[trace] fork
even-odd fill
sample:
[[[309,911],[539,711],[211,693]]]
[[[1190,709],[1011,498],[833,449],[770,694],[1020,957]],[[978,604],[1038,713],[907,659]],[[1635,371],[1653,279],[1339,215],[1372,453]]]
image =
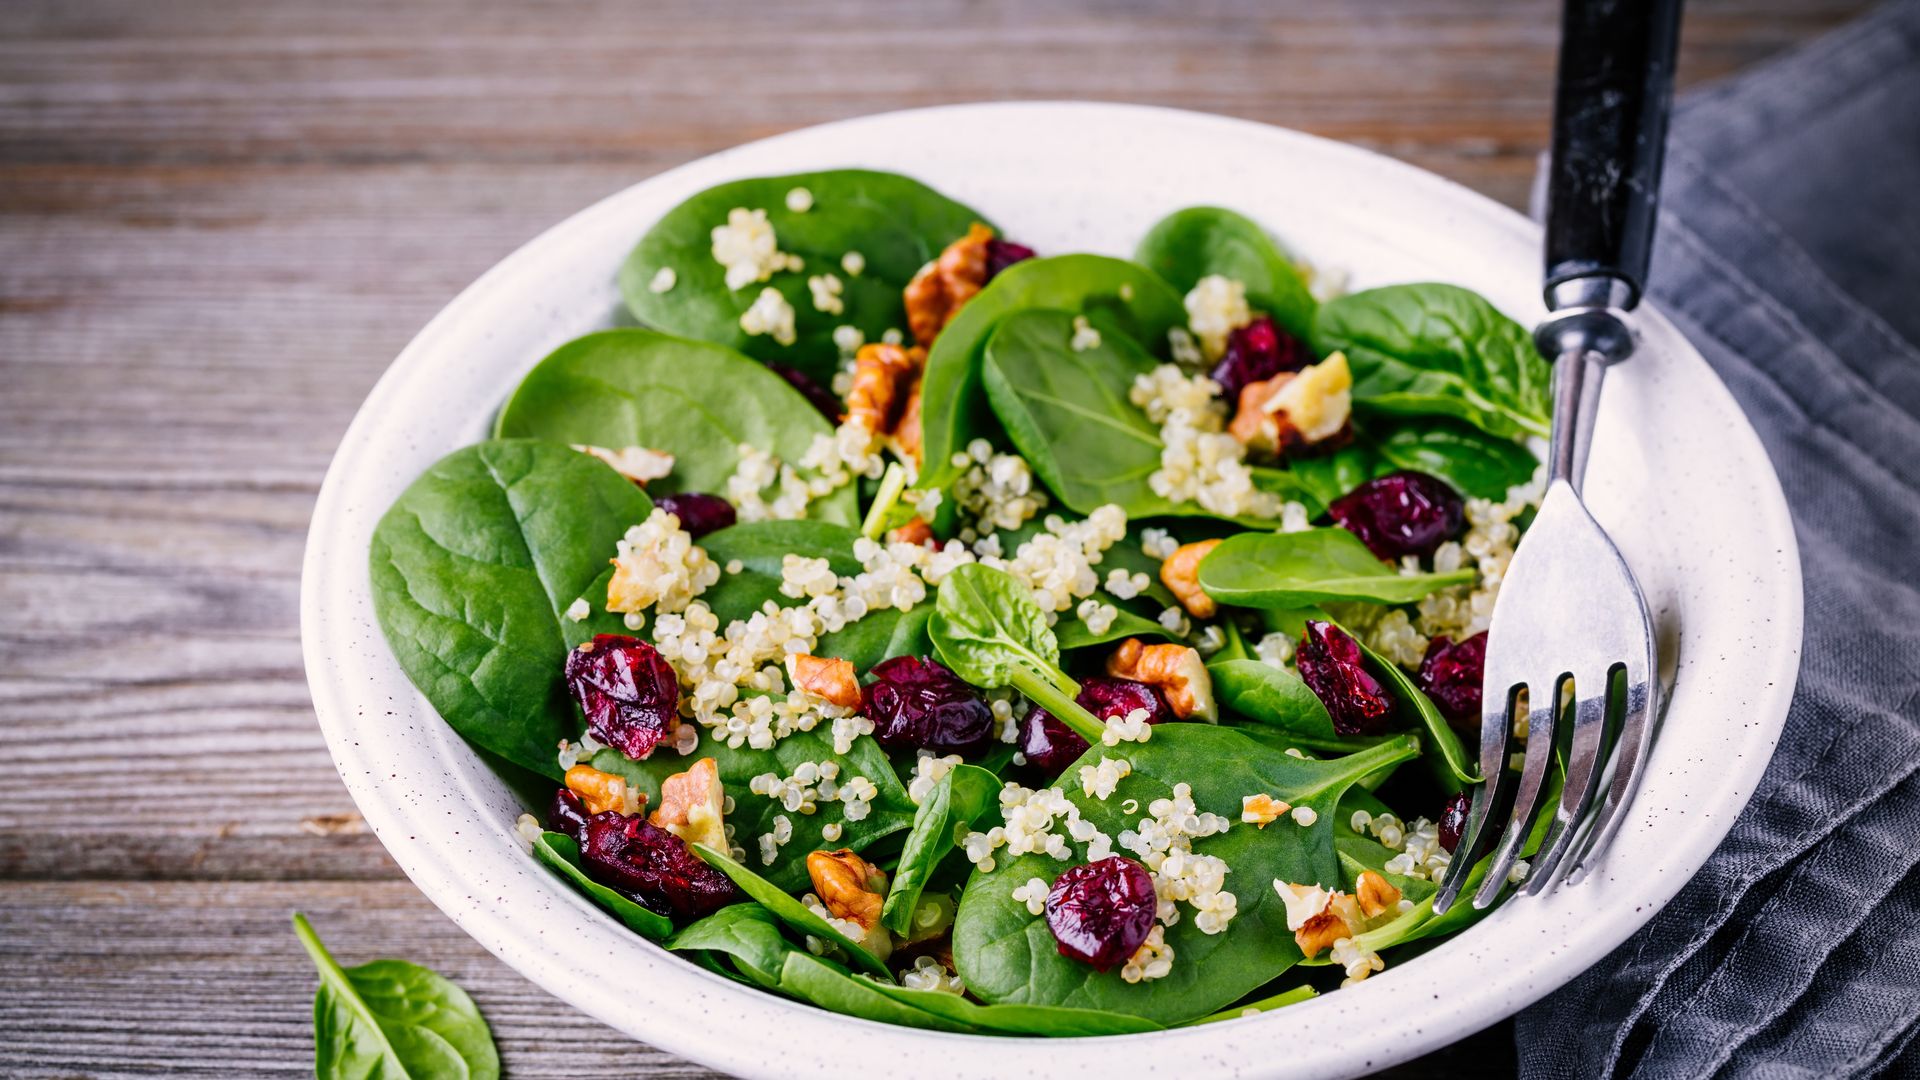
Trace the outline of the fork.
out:
[[[1545,295],[1550,314],[1535,332],[1536,347],[1553,365],[1553,408],[1546,494],[1503,579],[1489,631],[1483,691],[1479,786],[1432,911],[1444,914],[1463,890],[1496,816],[1507,817],[1472,905],[1485,909],[1499,896],[1535,827],[1553,757],[1564,748],[1566,780],[1523,887],[1530,896],[1549,888],[1564,866],[1569,885],[1585,879],[1618,832],[1650,748],[1649,725],[1658,705],[1653,628],[1646,601],[1629,567],[1582,501],[1581,488],[1606,369],[1631,357],[1637,340],[1626,317],[1643,294],[1655,217],[1681,0],[1567,0],[1564,12],[1548,190]],[[1517,782],[1508,768],[1518,716],[1526,720],[1525,748]]]

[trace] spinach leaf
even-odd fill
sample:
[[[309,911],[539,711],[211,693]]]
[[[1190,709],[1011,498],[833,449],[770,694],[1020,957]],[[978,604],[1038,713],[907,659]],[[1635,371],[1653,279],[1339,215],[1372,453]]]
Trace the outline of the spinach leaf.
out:
[[[1322,509],[1367,481],[1392,471],[1371,445],[1362,439],[1356,425],[1356,441],[1329,455],[1300,459],[1291,463],[1288,471],[1296,483],[1307,489]]]
[[[1248,1017],[1318,997],[1318,992],[1311,985],[1302,985],[1276,995],[1241,1005],[1235,1005],[1179,1026],[1195,1026]]]
[[[1115,605],[1117,615],[1104,631],[1095,634],[1077,614],[1070,616],[1064,614],[1054,628],[1059,648],[1066,651],[1110,643],[1131,637],[1154,638],[1173,640],[1167,629],[1156,621],[1135,613],[1115,599],[1102,595],[1095,598]]]
[[[1059,645],[1028,588],[1003,571],[973,562],[957,568],[943,580],[928,633],[941,660],[967,682],[982,688],[1014,687],[1092,743],[1100,743],[1105,726],[1073,700],[1079,686],[1059,669]]]
[[[852,325],[876,342],[886,330],[907,327],[901,291],[913,275],[984,216],[906,176],[866,170],[834,170],[736,181],[709,188],[669,211],[645,234],[620,271],[620,288],[630,310],[642,324],[727,346],[757,358],[790,363],[826,383],[838,365],[839,352],[831,338],[835,326]],[[725,225],[732,209],[764,210],[780,251],[801,257],[803,268],[734,290],[727,288],[724,268],[712,255],[714,228]],[[747,335],[739,323],[743,313],[768,286],[779,291],[795,311],[796,342],[783,347],[766,335]],[[814,304],[807,278],[831,273],[842,282],[842,313],[821,312]],[[804,211],[789,210],[786,196],[797,187],[811,193],[812,205]],[[663,267],[675,272],[673,288],[656,294],[651,287]],[[857,276],[843,268],[843,256],[857,250],[865,263]]]
[[[591,879],[581,865],[579,845],[571,836],[545,831],[532,845],[533,853],[538,860],[552,868],[601,907],[614,915],[630,929],[651,940],[663,940],[672,934],[672,923],[668,918],[641,905],[615,890]]]
[[[668,948],[679,952],[707,951],[726,954],[737,962],[762,972],[777,972],[782,968],[786,956],[797,948],[786,939],[773,915],[757,903],[741,903],[729,906],[686,926],[664,943]]]
[[[1292,334],[1305,338],[1311,333],[1316,303],[1300,271],[1263,228],[1243,215],[1225,209],[1201,206],[1176,211],[1156,223],[1141,240],[1133,256],[1184,295],[1203,277],[1215,273],[1244,283],[1250,307],[1267,313]]]
[[[878,839],[911,827],[915,809],[886,755],[871,738],[857,738],[846,755],[835,753],[830,732],[818,728],[788,735],[769,749],[733,748],[703,729],[693,753],[684,757],[665,748],[636,763],[613,749],[602,750],[591,760],[594,767],[623,776],[648,798],[649,805],[660,806],[660,782],[703,757],[712,757],[724,786],[735,798],[734,810],[726,816],[748,856],[758,861],[757,837],[773,832],[776,816],[786,816],[793,831],[790,841],[779,848],[774,862],[762,870],[778,888],[791,892],[807,888],[809,880],[804,864],[807,852],[843,846],[860,852]],[[750,793],[751,778],[764,773],[791,776],[802,762],[836,762],[842,785],[853,776],[865,776],[879,791],[866,817],[854,822],[845,818],[843,802],[821,802],[813,815],[786,811],[780,802]],[[829,844],[821,832],[829,822],[842,826],[839,841]]]
[[[1207,665],[1218,701],[1223,708],[1257,722],[1284,730],[1290,742],[1308,749],[1346,753],[1366,745],[1338,735],[1325,707],[1296,673],[1255,659],[1216,659]]]
[[[886,978],[891,978],[886,965],[859,943],[847,937],[800,901],[723,852],[704,844],[692,843],[691,847],[708,863],[728,876],[745,894],[763,907],[778,920],[797,932],[810,935],[841,949],[857,966]]]
[[[1202,560],[1198,578],[1204,590],[1218,602],[1244,607],[1291,608],[1332,600],[1365,600],[1383,603],[1413,602],[1441,588],[1470,583],[1476,579],[1472,568],[1446,573],[1405,574],[1374,556],[1358,538],[1341,527],[1326,527],[1290,533],[1245,533],[1227,538]]]
[[[901,937],[909,936],[914,912],[929,878],[955,846],[958,827],[969,826],[995,808],[1002,783],[994,773],[976,766],[963,764],[955,766],[922,800],[899,860],[883,909],[882,923]]]
[[[816,435],[831,433],[832,425],[780,376],[728,348],[631,327],[589,334],[559,347],[528,374],[499,414],[495,430],[498,437],[535,437],[558,443],[595,445],[615,449],[638,445],[674,454],[673,473],[650,484],[654,492],[700,491],[719,494],[739,465],[738,445],[750,444],[793,464],[801,459]],[[857,492],[848,484],[810,505],[815,519],[852,526],[858,522]]]
[[[1510,487],[1530,481],[1538,462],[1530,450],[1511,439],[1487,434],[1469,425],[1437,416],[1399,417],[1380,415],[1355,424],[1355,442],[1331,455],[1295,461],[1288,471],[1324,506],[1368,481],[1399,470],[1413,470],[1437,476],[1467,496],[1504,500]]]
[[[1059,955],[1047,923],[1011,897],[1012,889],[1036,876],[1048,880],[1085,856],[1081,845],[1065,864],[1040,853],[1002,859],[993,871],[974,874],[962,896],[954,930],[954,955],[969,990],[987,1002],[1056,1005],[1107,1010],[1170,1024],[1207,1014],[1267,983],[1300,960],[1273,880],[1336,886],[1341,876],[1333,839],[1334,815],[1340,796],[1359,779],[1417,754],[1417,740],[1402,736],[1348,757],[1324,761],[1296,758],[1231,728],[1176,722],[1155,727],[1149,742],[1094,748],[1083,761],[1103,756],[1128,759],[1132,771],[1108,800],[1089,798],[1075,785],[1064,792],[1086,820],[1110,837],[1137,826],[1139,815],[1124,808],[1169,796],[1175,783],[1190,783],[1198,810],[1223,815],[1235,823],[1228,832],[1194,842],[1196,852],[1221,857],[1232,869],[1226,882],[1237,898],[1238,913],[1224,934],[1206,935],[1186,916],[1165,932],[1176,958],[1169,976],[1136,986],[1123,982],[1117,969],[1103,973]],[[1265,792],[1296,806],[1311,806],[1318,815],[1312,827],[1282,819],[1263,830],[1239,822],[1243,796]]]
[[[922,382],[924,487],[949,487],[959,472],[950,459],[974,438],[990,436],[996,428],[981,385],[981,361],[991,333],[1005,316],[1026,308],[1052,308],[1101,317],[1105,324],[1135,340],[1158,345],[1171,327],[1185,326],[1186,317],[1180,296],[1155,274],[1129,261],[1093,255],[1067,255],[1019,262],[1002,272],[960,310],[933,343]]]
[[[1161,1025],[1136,1017],[1106,1011],[1026,1004],[978,1004],[959,995],[937,990],[927,990],[875,983],[873,989],[900,1002],[989,1033],[1045,1035],[1063,1037],[1129,1034],[1163,1029]]]
[[[1356,408],[1400,415],[1439,415],[1455,417],[1497,436],[1547,435],[1550,419],[1549,367],[1539,356],[1527,331],[1473,291],[1446,284],[1426,283],[1389,286],[1343,296],[1318,308],[1312,342],[1321,355],[1344,350],[1354,373],[1353,399]]]
[[[851,976],[838,965],[797,949],[787,954],[779,976],[781,988],[824,1009],[879,1022],[943,1031],[964,1032],[971,1030],[966,1024],[937,1015],[883,993],[877,981]]]
[[[1358,635],[1354,636],[1371,666],[1388,684],[1397,702],[1403,720],[1423,731],[1423,743],[1440,752],[1427,760],[1434,765],[1433,773],[1440,786],[1450,794],[1481,780],[1459,737],[1433,703],[1402,668],[1368,648]]]
[[[562,614],[576,598],[587,596],[603,609],[608,561],[627,528],[644,520],[652,507],[646,495],[604,463],[563,446],[526,440],[489,442],[455,451],[434,465],[404,492],[374,530],[369,557],[375,614],[403,670],[444,719],[466,739],[524,768],[559,779],[554,749],[560,739],[576,737],[584,726],[561,681],[566,650],[598,629],[613,629],[619,621],[605,615],[577,624]]]
[[[345,970],[332,958],[303,914],[292,916],[296,934],[320,973],[320,984],[314,1001],[315,1075],[323,1080],[419,1080],[453,1076],[482,1080],[498,1080],[501,1065],[490,1029],[469,996],[453,982],[424,967],[397,960],[377,960]]]

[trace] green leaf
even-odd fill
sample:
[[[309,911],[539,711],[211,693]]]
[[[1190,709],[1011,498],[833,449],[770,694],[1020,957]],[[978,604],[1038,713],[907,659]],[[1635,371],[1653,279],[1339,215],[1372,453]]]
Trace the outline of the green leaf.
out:
[[[790,464],[799,462],[815,436],[832,432],[832,425],[780,376],[728,348],[631,327],[592,333],[561,346],[533,368],[504,407],[495,426],[499,437],[533,437],[570,445],[581,444],[617,449],[639,445],[675,455],[670,476],[649,483],[655,494],[688,491],[721,493],[740,462],[737,446],[750,444]],[[812,518],[847,525],[858,524],[857,492],[848,484],[809,506]]]
[[[818,1006],[835,1012],[885,1023],[942,1031],[963,1032],[970,1030],[966,1024],[939,1016],[883,993],[877,981],[853,977],[837,965],[802,951],[789,952],[780,973],[781,988]]]
[[[943,860],[955,849],[957,828],[971,825],[996,807],[1002,784],[998,776],[984,768],[963,764],[955,766],[923,799],[901,853],[883,909],[882,923],[902,938],[910,935],[912,918],[928,880]]]
[[[1301,273],[1265,230],[1245,216],[1226,209],[1201,206],[1178,210],[1157,222],[1139,243],[1134,257],[1182,293],[1189,292],[1203,276],[1217,274],[1242,282],[1251,308],[1268,314],[1291,333],[1304,338],[1311,333],[1316,303]]]
[[[1548,366],[1539,356],[1527,331],[1477,294],[1450,284],[1425,283],[1388,286],[1341,297],[1318,308],[1312,343],[1322,355],[1343,350],[1354,372],[1353,400],[1357,409],[1400,415],[1437,415],[1455,417],[1496,436],[1547,435],[1551,410]]]
[[[1308,748],[1343,753],[1363,748],[1365,744],[1340,736],[1334,729],[1325,706],[1296,673],[1255,659],[1216,659],[1207,665],[1217,699],[1223,708],[1254,721],[1283,730],[1294,744]]]
[[[895,1000],[984,1032],[1072,1037],[1130,1034],[1163,1029],[1161,1025],[1136,1017],[1106,1011],[1026,1004],[982,1005],[950,992],[874,983],[873,989]]]
[[[1384,417],[1380,423],[1368,422],[1363,432],[1386,467],[1379,469],[1379,475],[1396,470],[1413,470],[1435,475],[1468,496],[1502,501],[1510,488],[1530,481],[1539,463],[1527,446],[1509,439],[1491,435],[1467,425],[1437,418],[1391,420]]]
[[[1175,783],[1190,783],[1198,810],[1227,816],[1235,824],[1225,833],[1195,841],[1195,852],[1221,857],[1231,869],[1226,884],[1237,897],[1238,913],[1224,934],[1206,935],[1188,913],[1165,934],[1176,955],[1170,975],[1150,982],[1128,985],[1117,968],[1104,973],[1059,955],[1045,920],[1011,897],[1012,890],[1034,876],[1049,881],[1085,856],[1081,845],[1065,863],[1037,853],[1002,859],[992,872],[974,874],[962,897],[954,931],[954,955],[969,991],[988,1002],[1052,1005],[1107,1010],[1170,1024],[1207,1014],[1270,982],[1300,959],[1273,881],[1336,886],[1341,876],[1333,840],[1334,814],[1341,795],[1357,780],[1417,754],[1418,741],[1404,736],[1348,757],[1324,761],[1292,757],[1233,728],[1175,722],[1154,727],[1149,742],[1094,748],[1083,760],[1111,757],[1128,759],[1132,772],[1107,800],[1092,799],[1074,785],[1063,790],[1087,821],[1111,837],[1136,827],[1143,807],[1170,794]],[[1243,796],[1261,793],[1316,810],[1317,820],[1305,828],[1286,818],[1263,830],[1239,822]]]
[[[581,865],[579,845],[571,836],[553,832],[544,832],[533,844],[533,853],[538,860],[552,868],[597,904],[614,915],[630,929],[652,940],[664,940],[673,933],[672,923],[668,918],[647,908],[615,890],[591,879]]]
[[[779,847],[775,862],[762,871],[779,888],[792,893],[809,887],[804,858],[810,851],[844,847],[860,852],[878,839],[910,828],[915,809],[884,751],[869,737],[856,738],[846,754],[835,753],[831,733],[823,726],[787,735],[769,749],[732,748],[703,728],[694,751],[685,757],[663,748],[644,761],[634,762],[609,747],[594,755],[592,766],[624,777],[655,806],[661,805],[661,782],[704,757],[713,757],[723,785],[736,801],[726,820],[735,827],[736,842],[758,863],[758,837],[774,832],[776,816],[786,816],[793,831],[789,842]],[[813,814],[786,811],[780,802],[750,793],[751,778],[767,772],[790,777],[803,762],[838,764],[840,784],[857,775],[873,782],[878,792],[866,817],[856,821],[846,819],[842,802],[821,802]],[[826,842],[822,829],[829,824],[841,825],[838,841]]]
[[[923,486],[947,488],[958,474],[950,459],[975,437],[990,437],[996,429],[981,383],[981,362],[989,339],[998,323],[1010,313],[1029,308],[1051,308],[1100,317],[1106,326],[1153,347],[1164,341],[1168,330],[1186,323],[1181,297],[1154,273],[1128,261],[1093,255],[1067,255],[1019,262],[1002,272],[960,310],[933,343],[922,382]]]
[[[778,920],[797,932],[813,936],[842,949],[857,966],[885,978],[891,978],[886,965],[862,945],[843,934],[822,917],[769,881],[721,851],[703,844],[695,843],[690,846],[708,863],[723,872],[746,894],[765,908]]]
[[[964,680],[980,688],[1014,687],[1091,743],[1100,742],[1105,726],[1073,700],[1079,686],[1059,669],[1059,644],[1027,587],[1003,571],[972,562],[956,568],[942,582],[928,633],[941,660]]]
[[[604,613],[606,572],[619,538],[651,512],[648,496],[601,461],[559,445],[525,440],[488,442],[458,450],[436,463],[401,495],[373,532],[369,561],[375,614],[403,670],[444,719],[463,737],[515,764],[558,779],[555,748],[560,739],[577,737],[583,725],[561,679],[566,649],[599,630],[617,632],[620,620]],[[577,624],[563,614],[575,599],[586,596],[599,615]]]
[[[1413,602],[1441,588],[1474,582],[1476,573],[1471,568],[1448,573],[1405,574],[1374,556],[1358,538],[1343,528],[1331,527],[1288,533],[1244,533],[1227,538],[1202,560],[1199,571],[1200,586],[1218,602],[1242,607],[1293,608],[1333,600],[1365,600],[1383,603]]]
[[[1195,1026],[1243,1018],[1306,1001],[1318,996],[1318,992],[1311,985],[1302,985],[1279,994],[1252,1002],[1233,1006],[1186,1023],[1179,1026]]]
[[[1417,726],[1424,732],[1422,741],[1439,752],[1437,756],[1446,769],[1435,777],[1449,793],[1479,782],[1481,778],[1457,734],[1429,698],[1403,669],[1367,647],[1358,635],[1352,635],[1374,669],[1390,686],[1405,722]]]
[[[848,576],[860,573],[861,567],[852,550],[859,533],[846,525],[812,520],[746,522],[710,533],[698,541],[712,560],[723,567],[737,561],[742,565],[738,573],[726,573],[699,598],[714,612],[722,628],[737,620],[748,619],[769,600],[784,608],[805,602],[780,593],[783,561],[786,555],[826,559],[835,575]]]
[[[1133,637],[1174,640],[1166,628],[1156,621],[1135,613],[1114,600],[1101,596],[1096,598],[1116,605],[1117,615],[1105,630],[1097,634],[1090,630],[1077,614],[1069,617],[1064,613],[1054,629],[1058,646],[1063,652],[1105,644]]]
[[[670,949],[683,952],[704,951],[723,953],[760,972],[777,972],[782,968],[786,956],[797,948],[783,936],[773,915],[757,903],[741,903],[728,906],[681,929],[664,944]]]
[[[757,358],[793,364],[825,384],[838,368],[839,352],[831,337],[835,326],[853,325],[875,342],[889,329],[907,329],[901,291],[915,273],[976,222],[987,223],[981,214],[906,176],[865,170],[833,170],[735,181],[708,188],[668,212],[644,235],[620,272],[620,287],[630,311],[644,325],[726,346]],[[802,270],[780,272],[738,290],[727,289],[724,268],[712,255],[713,233],[735,208],[765,211],[781,252],[801,257]],[[741,314],[770,286],[780,292],[794,310],[797,341],[788,347],[767,335],[747,335],[740,325]],[[813,302],[807,278],[831,273],[842,282],[841,313],[821,312]],[[803,212],[787,209],[787,193],[801,186],[812,194],[812,206]],[[659,294],[650,288],[661,268],[674,270],[675,285]],[[841,265],[848,251],[860,252],[865,266],[856,276]]]
[[[501,1065],[490,1029],[469,996],[453,982],[424,967],[397,960],[378,960],[345,970],[332,958],[303,914],[294,913],[295,932],[320,973],[320,985],[314,1003],[315,1075],[323,1080],[427,1080],[453,1076],[467,1080],[498,1080]]]

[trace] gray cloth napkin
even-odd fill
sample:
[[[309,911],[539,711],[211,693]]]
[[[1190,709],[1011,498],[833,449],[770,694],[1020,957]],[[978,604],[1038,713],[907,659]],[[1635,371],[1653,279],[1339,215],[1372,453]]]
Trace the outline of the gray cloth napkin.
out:
[[[1689,99],[1675,115],[1651,292],[1731,388],[1766,443],[1794,514],[1806,587],[1805,647],[1797,692],[1779,748],[1751,802],[1708,864],[1638,936],[1516,1020],[1520,1073],[1526,1078],[1920,1076],[1920,682],[1920,2],[1887,6],[1797,53]]]

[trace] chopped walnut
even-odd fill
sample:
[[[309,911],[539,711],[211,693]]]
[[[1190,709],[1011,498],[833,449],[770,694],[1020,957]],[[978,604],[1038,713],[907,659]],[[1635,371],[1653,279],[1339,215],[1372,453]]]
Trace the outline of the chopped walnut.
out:
[[[900,418],[892,431],[892,441],[897,452],[904,458],[909,458],[917,467],[923,463],[922,445],[923,439],[922,416],[922,383],[918,371],[906,397]],[[925,350],[917,347],[909,352],[920,354],[920,362],[924,368]]]
[[[814,851],[807,856],[806,865],[815,891],[830,914],[837,918],[848,920],[869,931],[879,924],[887,883],[884,873],[874,868],[849,848],[836,851]]]
[[[1362,872],[1357,880],[1355,898],[1360,908],[1368,918],[1374,918],[1394,909],[1401,897],[1401,891],[1379,873],[1369,870]]]
[[[1222,540],[1215,538],[1179,546],[1162,564],[1159,573],[1161,580],[1180,602],[1190,615],[1196,618],[1210,618],[1217,612],[1216,603],[1201,587],[1198,581],[1199,564]]]
[[[1270,795],[1262,793],[1243,797],[1242,821],[1255,824],[1262,829],[1288,812],[1292,808],[1285,801],[1276,799]]]
[[[689,843],[700,843],[724,851],[728,847],[723,821],[724,789],[718,774],[715,759],[702,758],[686,771],[669,776],[661,783],[661,807],[650,816],[650,822],[673,833]]]
[[[1195,717],[1210,722],[1216,721],[1217,717],[1210,676],[1196,649],[1185,645],[1167,644],[1146,645],[1137,638],[1129,638],[1122,642],[1107,659],[1106,674],[1149,684],[1161,691],[1178,718],[1183,720]]]
[[[918,343],[928,346],[959,309],[986,284],[988,263],[988,243],[994,236],[993,229],[975,222],[965,236],[953,242],[933,261],[919,271],[904,289],[904,301],[909,327]]]
[[[565,772],[565,786],[579,798],[589,814],[597,814],[610,811],[633,814],[644,807],[645,795],[631,789],[624,778],[586,765],[574,765]]]
[[[846,396],[847,420],[858,423],[876,436],[892,435],[900,424],[909,399],[917,389],[919,376],[925,361],[925,350],[882,343],[863,345],[856,355],[852,383]]]
[[[887,539],[891,542],[908,543],[918,545],[924,545],[933,540],[934,536],[931,526],[922,517],[916,516],[904,525],[889,531]]]
[[[1340,940],[1353,937],[1353,930],[1331,905],[1295,931],[1295,941],[1304,956],[1310,959]]]
[[[786,666],[790,681],[797,687],[840,707],[852,709],[861,706],[861,693],[854,664],[845,659],[816,657],[811,655],[795,653],[787,655]]]
[[[1297,373],[1285,373],[1243,386],[1228,433],[1251,449],[1282,455],[1302,447],[1325,445],[1350,435],[1352,373],[1343,353],[1335,353]]]

